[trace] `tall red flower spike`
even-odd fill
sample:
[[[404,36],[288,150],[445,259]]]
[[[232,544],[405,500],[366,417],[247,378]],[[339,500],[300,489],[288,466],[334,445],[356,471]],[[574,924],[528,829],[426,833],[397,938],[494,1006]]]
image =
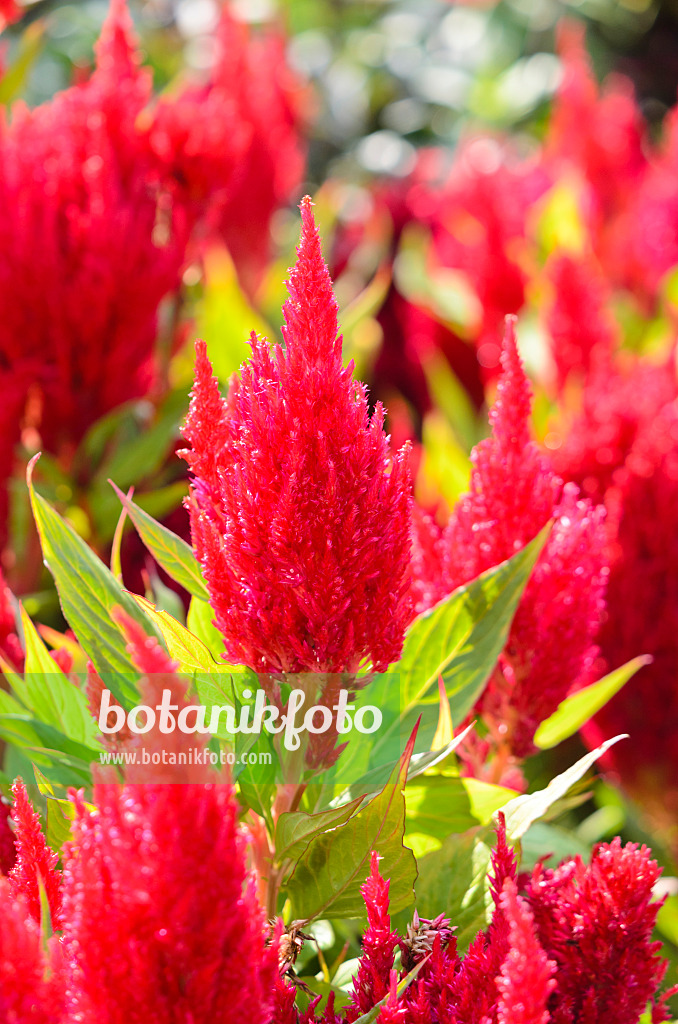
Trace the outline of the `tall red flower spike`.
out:
[[[609,75],[602,92],[597,85],[586,50],[583,26],[573,22],[561,24],[559,35],[559,48],[563,62],[564,74],[557,94],[545,147],[547,161],[552,164],[555,175],[562,175],[574,169],[590,187],[590,195],[586,196],[595,229],[602,228],[606,219],[626,204],[638,184],[645,166],[643,147],[645,128],[642,113],[635,99],[631,82],[620,75]]]
[[[610,567],[606,615],[597,638],[605,668],[613,670],[641,653],[653,657],[583,730],[586,742],[593,747],[611,735],[627,732],[632,736],[624,756],[609,750],[604,762],[670,839],[678,816],[678,752],[675,741],[678,718],[675,695],[678,666],[678,546],[672,511],[678,500],[678,390],[674,361],[659,366],[635,359],[627,366],[614,366],[608,374],[594,374],[585,388],[582,413],[564,430],[565,442],[552,454],[558,471],[607,505],[607,539]]]
[[[550,260],[547,266],[548,278],[554,289],[554,295],[546,316],[546,326],[551,338],[553,358],[556,366],[558,387],[561,391],[571,374],[585,380],[592,367],[599,365],[608,367],[616,341],[615,324],[606,307],[608,296],[605,280],[593,258],[563,253],[559,253]]]
[[[78,805],[73,840],[65,854],[64,877],[65,946],[70,966],[71,1017],[85,1024],[157,1024],[190,1020],[194,1024],[240,1019],[257,1024],[268,1024],[277,962],[276,945],[266,946],[264,917],[246,877],[243,844],[238,832],[236,803],[229,785],[147,785],[135,786],[97,785],[94,791],[95,812]]]
[[[191,84],[176,95],[160,99],[154,112],[150,135],[152,147],[182,185],[191,204],[199,204],[210,198],[210,224],[222,235],[235,262],[241,281],[250,293],[255,291],[269,258],[271,243],[270,221],[275,210],[288,202],[302,179],[305,157],[300,128],[305,106],[304,89],[285,59],[285,37],[274,31],[252,33],[248,25],[238,20],[224,3],[214,40],[216,59],[207,84]]]
[[[0,875],[8,875],[16,863],[16,854],[15,835],[9,824],[11,820],[11,809],[9,805],[0,801]]]
[[[499,996],[497,1012],[497,1024],[548,1024],[550,1017],[547,1007],[549,997],[556,984],[553,974],[556,964],[548,960],[536,937],[533,916],[525,902],[518,897],[516,883],[510,878],[505,881],[500,902],[503,912],[509,923],[509,950],[503,963],[497,985]]]
[[[51,964],[43,952],[41,930],[33,917],[24,898],[13,894],[6,879],[0,879],[0,978],[0,1020],[12,1024],[63,1024],[63,993],[58,958]],[[47,973],[51,967],[51,976]]]
[[[579,858],[563,863],[555,871],[536,866],[527,889],[527,898],[535,920],[539,941],[547,956],[557,964],[557,987],[549,1003],[552,1024],[571,1024],[575,1021],[601,1021],[612,1017],[616,1024],[636,1024],[663,978],[667,965],[658,954],[662,943],[652,941],[652,932],[661,902],[653,901],[653,887],[661,873],[648,848],[630,843],[625,846],[618,839],[597,846],[588,867]]]
[[[399,936],[392,931],[389,910],[389,881],[383,879],[379,871],[379,855],[374,851],[371,856],[371,873],[361,889],[367,910],[368,926],[362,941],[362,955],[357,974],[353,982],[353,991],[346,1015],[347,1022],[353,1021],[371,1009],[389,993],[390,977]]]
[[[0,570],[0,654],[9,663],[10,667],[20,672],[24,670],[24,652],[16,631],[16,619],[11,592],[7,586],[3,575]]]
[[[581,499],[575,485],[563,486],[530,438],[531,391],[517,351],[513,320],[508,318],[502,356],[502,374],[490,419],[493,434],[472,451],[471,491],[460,499],[442,536],[443,566],[435,587],[427,580],[430,596],[437,599],[515,554],[552,518],[556,521],[517,611],[505,649],[478,707],[499,742],[519,759],[533,751],[532,739],[539,723],[552,713],[567,694],[589,680],[597,650],[593,641],[600,620],[607,570],[604,559],[604,510]]]
[[[404,449],[391,460],[380,405],[369,417],[365,387],[352,381],[352,365],[343,368],[336,305],[308,198],[302,202],[302,232],[297,262],[290,275],[283,330],[285,348],[275,348],[253,335],[251,357],[231,383],[227,403],[220,400],[203,342],[197,345],[196,381],[184,433],[192,448],[184,453],[195,477],[189,503],[193,540],[228,657],[259,671],[353,672],[367,659],[380,671],[400,656],[404,630],[411,614],[408,587],[410,481]]]
[[[6,399],[1,412],[0,474],[7,475],[22,421],[33,440],[52,452],[71,451],[94,420],[123,401],[147,393],[155,372],[152,363],[160,299],[178,285],[189,232],[184,210],[173,207],[170,192],[164,189],[157,160],[151,152],[138,118],[152,98],[150,72],[140,68],[130,18],[123,0],[113,0],[96,49],[96,68],[88,82],[71,87],[32,111],[17,102],[10,119],[0,119],[0,379]]]
[[[12,786],[14,801],[12,812],[15,836],[16,861],[9,875],[10,889],[15,896],[22,895],[26,899],[31,915],[40,924],[42,915],[41,900],[41,887],[45,891],[50,913],[52,930],[57,931],[61,928],[61,874],[57,868],[58,857],[47,844],[41,829],[39,817],[32,807],[23,781],[17,777]]]

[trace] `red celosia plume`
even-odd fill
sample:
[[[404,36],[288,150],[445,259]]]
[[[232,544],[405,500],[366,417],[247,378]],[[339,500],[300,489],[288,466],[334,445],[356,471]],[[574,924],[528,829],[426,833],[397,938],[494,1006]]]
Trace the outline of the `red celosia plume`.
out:
[[[546,954],[556,965],[557,986],[549,1001],[552,1024],[576,1024],[581,1021],[603,1021],[612,1016],[617,1024],[636,1024],[662,979],[667,965],[659,955],[661,943],[652,941],[652,932],[660,903],[653,900],[653,887],[661,873],[647,848],[630,843],[623,847],[617,837],[612,843],[600,844],[594,851],[590,865],[584,865],[580,858],[565,862],[553,871],[538,864],[527,887],[527,899],[534,917],[539,941]]]
[[[390,973],[393,967],[395,950],[398,944],[398,935],[392,930],[389,912],[389,883],[381,877],[378,865],[380,856],[374,851],[371,857],[371,873],[361,890],[367,910],[368,926],[362,941],[362,955],[358,972],[354,980],[352,996],[346,1015],[346,1021],[353,1021],[368,1011],[389,993]]]
[[[134,1024],[189,1020],[196,1024],[242,1018],[257,1024],[268,1024],[277,956],[274,946],[265,947],[263,915],[245,875],[244,852],[237,825],[237,810],[230,785],[198,785],[95,786],[94,812],[78,805],[73,842],[65,854],[64,887],[65,948],[70,967],[69,987],[72,1017],[86,1024]]]
[[[547,1007],[549,997],[556,984],[554,977],[555,962],[548,960],[535,934],[533,915],[525,901],[518,897],[516,883],[509,878],[505,881],[500,901],[501,908],[509,924],[509,949],[497,980],[498,993],[497,1024],[548,1024],[550,1017]]]
[[[44,953],[40,925],[34,920],[24,897],[13,892],[6,879],[0,879],[0,979],[0,1020],[9,1024],[64,1024],[63,988],[59,968],[59,958],[57,953],[51,958]]]
[[[531,391],[517,351],[513,322],[508,320],[502,356],[503,371],[490,417],[492,436],[472,450],[471,492],[460,499],[438,544],[443,553],[443,566],[436,579],[416,581],[417,591],[437,599],[515,554],[553,518],[553,528],[517,611],[506,648],[478,706],[492,729],[501,727],[502,740],[519,759],[531,753],[534,730],[570,692],[587,681],[597,652],[593,641],[600,620],[607,570],[604,557],[604,510],[580,498],[576,486],[564,487],[530,438]]]
[[[25,898],[30,914],[39,925],[43,915],[42,907],[43,891],[48,905],[52,931],[60,930],[62,922],[61,874],[57,867],[58,858],[47,844],[41,829],[40,819],[32,807],[23,781],[17,777],[12,787],[14,802],[12,809],[15,837],[16,861],[9,875],[10,890],[15,897],[21,896]]]
[[[408,584],[410,483],[404,451],[391,459],[380,406],[369,416],[365,390],[342,364],[336,304],[308,199],[302,203],[302,235],[285,305],[284,350],[253,336],[251,357],[231,383],[227,402],[221,400],[202,343],[197,346],[196,382],[184,434],[192,447],[184,454],[195,477],[189,506],[194,546],[204,572],[217,625],[224,637],[228,657],[262,671],[355,671],[365,658],[379,669],[398,659],[409,614]]]

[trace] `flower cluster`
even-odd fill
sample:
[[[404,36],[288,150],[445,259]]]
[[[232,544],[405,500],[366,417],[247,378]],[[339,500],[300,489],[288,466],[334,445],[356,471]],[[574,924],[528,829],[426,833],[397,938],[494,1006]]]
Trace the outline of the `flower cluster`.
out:
[[[410,485],[404,451],[391,458],[380,405],[369,415],[365,388],[352,380],[352,366],[343,367],[336,306],[309,200],[302,201],[302,235],[285,305],[284,350],[253,336],[251,357],[231,383],[227,401],[222,400],[203,345],[198,343],[195,386],[184,434],[192,447],[185,454],[194,478],[189,506],[194,546],[201,565],[229,658],[263,672],[355,672],[364,659],[379,669],[398,659],[410,610],[408,587]]]
[[[113,0],[96,49],[96,67],[90,78],[30,111],[18,102],[0,126],[0,376],[5,396],[1,417],[0,478],[5,481],[12,471],[14,449],[21,436],[29,448],[41,447],[59,456],[66,471],[85,430],[106,412],[128,400],[154,392],[159,385],[156,350],[160,301],[179,292],[184,268],[195,255],[198,238],[221,226],[229,241],[241,238],[250,207],[242,202],[243,173],[270,193],[266,205],[257,204],[254,219],[258,266],[266,252],[269,220],[278,203],[286,201],[301,173],[303,158],[298,142],[294,83],[287,83],[278,38],[254,44],[225,11],[221,58],[214,69],[214,81],[200,89],[190,86],[153,108],[151,72],[141,65],[125,0]],[[252,114],[264,92],[268,113],[274,103],[288,112],[277,134],[264,134]],[[272,155],[278,145],[287,157],[284,175],[276,174]],[[261,47],[275,49],[276,61],[262,59]],[[253,275],[249,256],[242,273]]]
[[[646,848],[615,841],[595,847],[589,866],[577,857],[549,870],[540,863],[529,877],[516,879],[516,865],[500,823],[490,876],[494,915],[487,930],[479,932],[462,956],[446,920],[428,922],[428,943],[422,943],[413,959],[419,973],[399,998],[394,984],[407,975],[404,966],[398,976],[394,969],[398,937],[391,929],[388,901],[388,883],[381,880],[374,856],[371,875],[363,889],[369,921],[351,1001],[342,1018],[330,1003],[322,1017],[295,1015],[291,1001],[285,1017],[273,1018],[274,1024],[350,1022],[379,1002],[386,1001],[378,1021],[397,1021],[401,1024],[442,1024],[451,1020],[472,1024],[602,1024],[612,1013],[619,1024],[637,1024],[649,1001],[653,1000],[667,968],[650,936],[660,903],[652,902],[652,890],[660,872]],[[663,1000],[653,1007],[654,1024],[669,1019]]]
[[[502,374],[490,419],[493,435],[473,449],[470,493],[461,498],[442,533],[430,519],[418,513],[415,523],[413,568],[415,595],[425,607],[515,554],[553,518],[552,530],[522,599],[501,659],[477,706],[497,744],[519,759],[531,753],[535,728],[571,692],[588,681],[597,652],[594,641],[603,607],[607,569],[604,558],[604,510],[581,498],[575,485],[563,485],[530,437],[531,398],[529,385],[516,348],[513,323],[509,320],[502,356]]]

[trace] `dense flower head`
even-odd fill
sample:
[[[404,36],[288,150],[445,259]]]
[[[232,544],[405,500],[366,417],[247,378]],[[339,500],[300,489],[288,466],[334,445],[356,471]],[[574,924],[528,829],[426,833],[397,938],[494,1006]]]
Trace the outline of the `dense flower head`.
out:
[[[274,211],[287,202],[302,178],[305,156],[299,130],[304,111],[304,89],[285,61],[284,36],[274,31],[253,34],[224,4],[215,38],[216,58],[206,83],[189,83],[176,94],[160,99],[153,113],[150,134],[151,146],[172,176],[179,194],[185,196],[194,214],[203,211],[208,201],[209,230],[219,232],[228,246],[244,285],[254,291],[270,255],[270,222]]]
[[[571,374],[585,380],[594,365],[607,366],[616,341],[614,322],[605,308],[609,298],[604,277],[593,258],[565,253],[556,253],[549,262],[547,269],[548,279],[553,288],[553,298],[546,315],[546,326],[552,342],[552,354],[556,368],[558,388],[562,389]]]
[[[217,87],[237,97],[242,117],[251,132],[250,143],[221,213],[219,227],[245,286],[250,292],[256,289],[269,259],[271,242],[270,223],[274,212],[289,201],[302,180],[306,157],[301,128],[309,116],[309,99],[303,83],[291,69],[285,55],[286,40],[280,31],[273,30],[250,37],[247,27],[224,11],[216,38],[219,50]]]
[[[678,555],[672,511],[678,498],[678,415],[676,411],[677,382],[674,364],[655,365],[636,359],[630,366],[613,368],[606,374],[593,374],[585,389],[582,412],[567,429],[564,443],[552,453],[558,470],[608,507],[606,546],[610,569],[606,611],[597,638],[605,668],[612,670],[639,655],[651,655],[652,663],[642,668],[583,731],[588,742],[594,745],[614,733],[628,732],[632,738],[623,756],[609,751],[606,760],[626,787],[665,826],[678,811],[675,698],[675,682],[678,669],[678,603],[676,590]]]
[[[504,884],[500,902],[501,908],[509,924],[509,949],[497,980],[498,995],[497,1024],[548,1024],[550,1017],[547,1006],[550,994],[557,984],[552,975],[556,966],[554,961],[548,960],[535,933],[533,916],[526,902],[518,896],[516,883],[510,877]]]
[[[54,964],[44,952],[40,927],[31,914],[24,898],[13,892],[6,879],[0,879],[0,917],[2,924],[0,931],[0,1020],[9,1024],[63,1024],[63,993],[58,969],[50,975],[50,968],[58,966],[58,958],[54,956]]]
[[[630,82],[621,75],[610,75],[601,91],[592,72],[586,48],[583,27],[574,23],[562,23],[560,31],[560,47],[564,74],[555,100],[546,143],[546,161],[551,164],[555,175],[576,171],[589,189],[585,202],[594,231],[599,230],[607,220],[627,204],[633,189],[638,185],[645,167],[643,148],[645,125]]]
[[[16,861],[16,849],[14,833],[10,826],[11,816],[11,809],[9,804],[0,801],[0,875],[8,875],[14,866]]]
[[[555,439],[550,452],[551,460],[557,473],[565,479],[577,483],[584,494],[597,502],[602,502],[615,474],[624,464],[640,432],[650,425],[666,404],[678,397],[678,382],[673,361],[655,365],[645,360],[635,359],[627,364],[617,363],[597,370],[590,375],[583,390],[581,411],[550,435]]]
[[[528,211],[547,186],[547,178],[534,162],[521,160],[497,139],[478,138],[466,143],[446,175],[437,165],[432,155],[427,156],[424,182],[413,185],[410,203],[414,216],[430,222],[433,235],[433,254],[437,265],[461,271],[471,284],[480,305],[480,322],[472,333],[479,361],[486,373],[494,376],[499,368],[500,348],[497,340],[505,315],[519,313],[525,301],[526,272],[522,264],[522,254],[525,244]]]
[[[215,71],[217,79],[200,88],[190,86],[154,105],[151,70],[142,66],[125,0],[113,0],[96,49],[96,66],[90,78],[63,91],[31,111],[19,102],[0,121],[0,377],[5,397],[0,418],[0,478],[4,481],[12,473],[14,451],[19,439],[60,456],[66,465],[86,430],[106,412],[128,400],[155,393],[163,387],[157,348],[160,303],[169,295],[178,295],[185,267],[197,254],[210,229],[226,235],[244,275],[250,272],[250,242],[256,241],[258,268],[268,253],[270,217],[296,184],[304,161],[292,112],[276,131],[263,131],[264,120],[284,104],[278,85],[287,70],[279,45],[273,61],[225,11],[221,59]],[[245,179],[261,193],[270,192],[264,203],[232,203]],[[273,155],[284,157],[284,171],[278,171]],[[251,218],[253,239],[246,230]]]
[[[594,849],[590,865],[585,865],[580,858],[565,862],[553,870],[538,864],[529,882],[526,894],[536,925],[540,944],[557,968],[557,988],[549,1000],[552,1024],[578,1024],[585,1021],[594,1024],[613,1018],[619,1024],[636,1024],[663,977],[667,965],[658,954],[662,943],[650,941],[660,903],[652,900],[654,886],[661,872],[647,848],[631,843],[625,845],[617,838]]]
[[[360,1007],[365,1014],[382,999],[379,1021],[395,1021],[406,1024],[602,1024],[610,1018],[621,1024],[636,1024],[648,1001],[654,999],[667,965],[658,954],[659,945],[650,939],[659,904],[650,900],[659,871],[646,848],[630,844],[623,847],[619,839],[597,847],[588,866],[579,859],[565,861],[555,870],[538,865],[531,876],[518,881],[514,854],[507,843],[504,819],[500,816],[489,881],[494,905],[490,925],[476,935],[464,955],[459,954],[448,922],[441,917],[429,923],[430,945],[414,958],[419,972],[400,996],[396,985],[412,970],[413,962],[403,959],[399,973],[393,969],[393,939],[388,910],[388,885],[381,878],[373,858],[372,872],[363,890],[368,909],[368,924],[352,1000],[341,1017],[331,1007],[321,1019],[313,1015],[313,999],[307,1015],[295,1016],[290,987],[285,987],[284,1007],[271,1024],[332,1024],[357,1018],[356,994],[360,992]],[[667,1020],[662,1000],[653,1009],[653,1021]]]
[[[15,836],[16,861],[9,875],[10,890],[14,896],[24,896],[31,915],[38,924],[43,923],[43,891],[46,899],[52,930],[58,931],[61,926],[62,910],[61,874],[57,867],[58,858],[48,845],[42,832],[39,817],[31,805],[23,780],[17,778],[11,787],[14,800],[12,811]]]
[[[0,124],[0,291],[3,297],[0,318],[0,349],[4,393],[2,438],[11,455],[25,411],[26,425],[37,431],[50,452],[77,442],[85,429],[103,413],[124,400],[145,393],[151,381],[158,303],[177,283],[187,239],[186,217],[171,206],[171,196],[159,188],[157,163],[136,120],[151,98],[150,74],[139,66],[129,16],[122,0],[114,0],[96,50],[97,67],[88,81],[70,88],[32,111],[16,103],[10,122]]]
[[[678,757],[674,735],[678,723],[675,698],[678,664],[678,547],[673,514],[678,498],[678,410],[675,402],[666,405],[639,433],[622,468],[618,470],[606,495],[611,526],[608,614],[601,627],[598,641],[607,665],[613,669],[639,654],[650,654],[653,662],[642,669],[607,707],[603,709],[584,733],[594,743],[603,730],[629,731],[631,739],[626,755],[609,759],[627,787],[664,826],[678,811]]]
[[[503,655],[478,705],[491,728],[499,727],[514,756],[525,757],[531,750],[535,728],[570,692],[587,681],[597,652],[593,640],[600,620],[607,569],[604,560],[604,510],[581,498],[575,485],[563,485],[530,437],[531,393],[516,347],[513,324],[509,321],[502,356],[503,371],[490,417],[492,435],[473,449],[471,491],[460,499],[439,542],[443,551],[442,571],[437,578],[437,599],[515,554],[553,518],[554,525],[518,608]],[[435,591],[431,581],[427,580],[428,593]]]
[[[352,997],[347,1013],[347,1020],[352,1021],[367,1012],[389,992],[390,975],[394,962],[394,956],[398,943],[398,934],[392,931],[389,910],[389,883],[381,877],[378,866],[379,856],[373,852],[371,858],[371,873],[361,890],[367,910],[368,926],[362,941],[362,955],[357,975],[354,979]]]
[[[613,243],[622,248],[621,261],[626,273],[626,284],[642,298],[650,299],[655,298],[671,269],[678,265],[678,110],[672,109],[667,116],[664,125],[664,137],[662,146],[653,152],[639,188],[630,197],[628,217],[622,226],[623,232]]]
[[[257,1024],[266,1024],[277,963],[275,946],[265,947],[263,916],[245,874],[244,853],[237,826],[237,810],[230,785],[148,785],[133,786],[97,785],[94,790],[95,811],[78,802],[73,841],[64,855],[64,945],[70,968],[70,1011],[83,1024],[140,1024],[144,1022],[223,1022],[241,1018]]]
[[[22,671],[24,663],[24,652],[17,634],[16,613],[11,592],[7,586],[3,575],[0,570],[0,655],[4,658],[11,668]]]
[[[399,657],[404,629],[410,615],[407,572],[409,553],[410,486],[405,451],[391,459],[380,405],[369,417],[365,388],[352,380],[352,366],[343,367],[336,304],[308,199],[302,203],[302,235],[285,305],[284,350],[253,336],[251,357],[231,383],[227,401],[221,400],[203,344],[197,346],[196,380],[184,434],[192,447],[184,454],[195,477],[189,506],[193,540],[228,657],[262,671],[355,671],[365,658],[381,669]]]

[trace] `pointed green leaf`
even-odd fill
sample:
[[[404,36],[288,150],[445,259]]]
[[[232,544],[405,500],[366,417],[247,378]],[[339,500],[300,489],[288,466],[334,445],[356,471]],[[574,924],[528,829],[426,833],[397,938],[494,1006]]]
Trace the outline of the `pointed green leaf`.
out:
[[[375,677],[358,698],[358,704],[378,704],[384,715],[384,724],[373,739],[370,752],[371,763],[379,763],[381,748],[387,748],[403,730],[408,734],[417,715],[423,716],[420,739],[430,744],[437,724],[439,705],[438,678],[442,676],[454,724],[464,720],[481,694],[505,644],[514,614],[532,570],[547,539],[551,523],[547,525],[533,540],[510,559],[489,570],[416,619],[407,632],[401,660],[386,673]]]
[[[126,650],[126,641],[110,615],[113,606],[120,606],[148,632],[155,632],[152,624],[107,568],[82,539],[34,489],[31,478],[34,458],[29,465],[27,479],[33,513],[41,542],[44,560],[54,578],[64,615],[84,649],[119,701],[129,709],[137,702],[138,695],[133,681],[138,675]]]
[[[287,888],[294,918],[308,921],[320,917],[362,917],[366,911],[360,889],[369,875],[371,853],[375,850],[383,857],[380,869],[384,877],[390,879],[391,912],[395,913],[412,903],[416,868],[412,852],[403,846],[405,819],[405,804],[403,792],[416,735],[415,729],[399,762],[381,793],[362,811],[352,817],[344,824],[313,839],[299,861]]]
[[[221,667],[215,661],[206,646],[174,617],[164,610],[159,610],[142,596],[131,594],[139,606],[154,623],[161,633],[170,655],[179,665],[179,671],[191,673],[195,670],[212,673],[219,671]]]
[[[465,950],[478,932],[487,926],[491,904],[488,875],[493,834],[490,828],[475,827],[463,833],[449,836],[440,849],[426,855],[418,861],[419,874],[417,882],[417,910],[420,916],[431,918],[443,912],[457,928],[456,937],[460,951]]]
[[[30,618],[21,605],[21,619],[26,647],[25,674],[22,687],[18,695],[39,720],[53,726],[72,739],[84,744],[95,743],[98,733],[96,725],[89,711],[86,696],[75,683],[68,679],[49,653]]]
[[[531,794],[523,794],[513,799],[502,808],[505,818],[508,838],[513,841],[520,839],[531,825],[545,814],[553,804],[565,796],[571,787],[578,782],[603,754],[621,739],[629,738],[625,735],[619,735],[607,741],[593,751],[589,752],[563,773],[555,777],[546,788]]]
[[[348,805],[315,814],[310,814],[303,812],[284,812],[278,819],[276,827],[275,842],[276,860],[280,863],[285,860],[292,859],[300,856],[313,838],[347,821],[357,809],[363,798],[359,798]]]
[[[539,726],[534,738],[535,745],[541,749],[548,749],[555,746],[575,733],[616,694],[637,671],[653,660],[645,655],[633,659],[596,682],[578,691],[560,703],[555,712]]]
[[[155,520],[124,494],[111,479],[110,482],[136,528],[142,541],[160,566],[178,583],[194,596],[207,602],[208,594],[202,576],[199,564],[190,546],[182,539]]]
[[[191,597],[187,618],[187,628],[203,642],[217,662],[221,664],[224,647],[224,640],[222,635],[213,623],[214,613],[208,602],[196,597]]]

